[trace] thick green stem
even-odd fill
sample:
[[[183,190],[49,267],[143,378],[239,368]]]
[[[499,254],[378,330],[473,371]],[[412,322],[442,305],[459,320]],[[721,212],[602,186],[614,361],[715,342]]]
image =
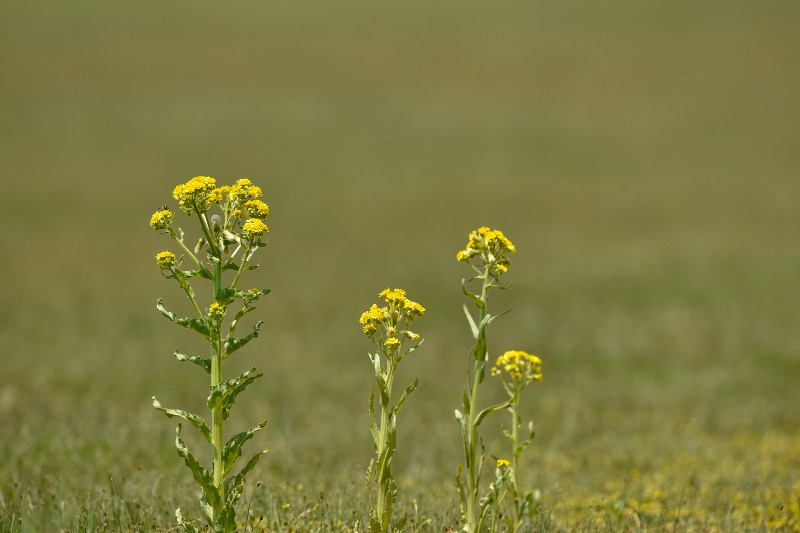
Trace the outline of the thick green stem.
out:
[[[223,420],[223,408],[219,406],[212,409],[212,445],[214,453],[213,469],[214,485],[220,497],[218,508],[213,511],[215,524],[224,509],[226,497],[224,493],[223,450],[224,443]],[[222,343],[220,327],[218,322],[216,328],[215,343],[213,348],[211,372],[211,387],[218,387],[222,382]],[[222,274],[221,261],[217,260],[215,264],[214,273],[214,300],[220,292],[222,281]]]

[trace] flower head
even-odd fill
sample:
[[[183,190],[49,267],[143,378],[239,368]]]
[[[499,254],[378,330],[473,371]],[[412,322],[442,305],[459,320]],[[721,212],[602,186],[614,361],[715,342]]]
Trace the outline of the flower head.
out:
[[[175,254],[169,251],[163,251],[155,255],[158,266],[163,270],[167,270],[174,267],[176,263],[176,258]]]
[[[260,236],[269,231],[269,229],[265,223],[261,220],[257,218],[249,218],[244,224],[242,228],[244,233],[250,236]]]
[[[215,203],[223,203],[228,200],[231,189],[231,186],[221,186],[217,187],[210,191],[209,196],[209,201]]]
[[[515,253],[516,249],[513,243],[499,230],[493,230],[486,225],[468,234],[468,243],[464,250],[457,252],[456,257],[458,261],[471,262],[474,258],[478,258],[481,264],[476,266],[489,266],[489,274],[496,277],[508,270],[511,261],[505,255]]]
[[[250,200],[244,203],[243,206],[244,209],[250,217],[262,219],[266,217],[269,213],[269,206],[261,200],[254,199],[256,200]]]
[[[173,196],[179,203],[179,207],[186,213],[191,215],[194,211],[200,213],[207,211],[211,201],[210,196],[211,191],[215,189],[215,179],[207,176],[195,176],[186,183],[176,186],[173,191]]]
[[[222,305],[217,302],[213,302],[209,307],[208,312],[208,316],[213,320],[219,321],[224,317],[226,310],[226,306]]]
[[[409,330],[409,326],[415,317],[420,316],[425,313],[425,308],[419,304],[407,298],[405,290],[397,288],[387,288],[379,293],[379,297],[384,299],[387,305],[381,306],[374,304],[366,311],[361,314],[359,322],[362,326],[363,332],[384,349],[392,353],[396,353],[406,339],[415,342],[421,341],[421,335]]]
[[[170,227],[172,223],[174,217],[174,213],[170,210],[165,207],[158,210],[151,216],[150,225],[153,229],[158,230],[164,230]]]
[[[496,464],[497,468],[505,468],[510,466],[510,461],[505,459],[497,459]]]
[[[494,366],[491,371],[492,375],[497,376],[506,373],[512,380],[518,384],[526,385],[532,381],[542,381],[542,362],[540,358],[519,350],[510,350],[498,357]]]
[[[248,178],[241,178],[235,182],[235,184],[231,187],[230,194],[233,200],[239,204],[243,204],[251,200],[259,198],[263,195],[261,188],[254,185]]]

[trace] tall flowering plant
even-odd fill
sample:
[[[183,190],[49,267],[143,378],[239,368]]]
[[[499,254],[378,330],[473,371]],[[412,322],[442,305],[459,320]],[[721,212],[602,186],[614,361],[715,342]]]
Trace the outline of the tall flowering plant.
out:
[[[369,422],[376,458],[370,461],[366,478],[370,499],[369,526],[371,533],[386,533],[390,529],[394,503],[397,498],[397,486],[391,472],[391,462],[396,449],[396,417],[408,396],[414,391],[418,383],[417,378],[405,389],[396,404],[392,405],[391,400],[395,371],[404,357],[420,346],[424,339],[410,329],[415,319],[425,314],[425,307],[407,298],[404,290],[387,288],[378,295],[384,299],[385,305],[381,306],[374,304],[362,314],[359,321],[365,333],[375,345],[376,354],[368,354],[374,367],[380,407],[380,417],[378,422],[375,411],[375,389],[371,393],[369,405]],[[373,501],[372,484],[376,484],[377,498]],[[404,521],[395,527],[402,529]]]
[[[177,257],[171,250],[156,254],[156,262],[164,277],[175,281],[184,293],[194,310],[194,316],[180,317],[166,309],[161,298],[157,300],[157,308],[167,319],[200,335],[210,344],[209,357],[174,352],[175,359],[193,363],[206,373],[210,381],[207,402],[211,417],[211,426],[202,416],[180,409],[166,408],[153,396],[153,406],[168,416],[181,418],[196,429],[212,448],[213,461],[210,470],[189,451],[181,436],[181,425],[177,425],[175,445],[200,488],[200,504],[209,528],[216,533],[227,533],[236,529],[235,508],[242,493],[246,476],[255,466],[265,450],[258,451],[237,473],[233,473],[234,462],[241,456],[243,444],[264,427],[266,420],[249,430],[237,434],[225,441],[224,426],[237,397],[245,388],[262,375],[252,368],[233,378],[223,379],[222,362],[257,337],[262,322],[257,322],[250,333],[239,337],[236,330],[242,318],[254,310],[260,297],[269,293],[268,289],[239,289],[241,274],[258,266],[250,263],[256,251],[266,245],[265,234],[269,231],[265,221],[270,209],[261,199],[263,191],[248,179],[239,179],[231,186],[218,186],[212,177],[198,176],[174,188],[173,195],[181,211],[199,223],[200,236],[192,250],[186,244],[184,231],[175,225],[175,214],[166,206],[156,211],[149,220],[151,228],[169,237],[182,250]],[[209,303],[201,305],[192,284],[196,281],[210,283]],[[179,507],[175,512],[179,524],[188,532],[202,531],[199,527],[184,520]]]
[[[483,471],[485,452],[483,441],[478,430],[481,423],[489,414],[512,407],[516,401],[514,395],[504,402],[482,408],[479,403],[479,385],[484,381],[489,360],[489,353],[487,341],[487,326],[500,315],[493,315],[488,312],[490,290],[507,288],[500,283],[500,277],[507,272],[511,263],[508,256],[516,252],[514,244],[499,230],[494,230],[484,226],[470,233],[466,248],[457,253],[457,260],[468,264],[474,275],[470,278],[462,280],[462,290],[476,308],[474,316],[466,304],[463,308],[475,343],[471,349],[468,364],[468,387],[463,396],[462,410],[456,410],[455,415],[461,427],[464,462],[457,467],[456,482],[462,506],[465,531],[473,532],[481,531],[488,515],[491,521],[491,529],[494,530],[499,507],[504,495],[501,485],[514,478],[513,470],[517,462],[512,466],[508,460],[497,460],[496,479],[485,497],[480,498],[480,483]]]

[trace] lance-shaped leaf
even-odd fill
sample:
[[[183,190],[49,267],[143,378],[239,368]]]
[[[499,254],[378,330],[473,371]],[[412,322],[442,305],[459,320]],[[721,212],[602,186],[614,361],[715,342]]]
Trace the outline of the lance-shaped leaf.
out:
[[[195,364],[201,367],[206,373],[211,374],[211,360],[209,359],[202,358],[198,356],[191,356],[175,351],[174,356],[177,360],[182,361],[187,361]]]
[[[259,335],[259,329],[264,322],[259,320],[253,327],[253,331],[245,337],[240,338],[229,336],[225,340],[223,348],[223,359],[225,359]]]
[[[246,441],[253,437],[254,434],[264,428],[267,423],[266,419],[258,425],[246,431],[240,433],[231,438],[225,445],[223,449],[223,476],[226,476],[230,471],[233,464],[241,454],[241,447]]]
[[[466,304],[464,304],[463,309],[466,317],[469,323],[472,333],[473,337],[477,340],[479,336],[479,331],[477,326]]]
[[[197,277],[201,277],[206,279],[213,280],[213,275],[205,266],[201,265],[198,269],[192,270],[182,271],[184,275],[188,278]]]
[[[251,383],[256,379],[264,375],[262,373],[254,374],[256,368],[254,367],[242,373],[239,377],[229,379],[217,386],[212,387],[207,402],[208,407],[212,409],[222,407],[223,411],[223,419],[227,419],[231,408],[235,402],[236,397],[240,393]]]
[[[176,417],[182,418],[188,422],[199,431],[204,438],[210,443],[212,442],[211,431],[203,418],[197,415],[181,409],[176,409],[164,408],[157,399],[153,395],[152,400],[153,407],[167,415],[169,418]]]
[[[415,378],[414,380],[405,390],[398,401],[392,412],[394,416],[399,412],[407,398],[416,388],[418,384],[418,378]]]
[[[462,290],[466,296],[473,300],[477,307],[482,309],[485,307],[485,303],[481,299],[479,296],[469,291],[466,287],[468,280],[462,279],[461,286],[462,284]]]
[[[210,330],[208,325],[205,320],[198,318],[182,317],[178,317],[173,313],[166,309],[163,304],[163,299],[159,298],[157,301],[157,308],[165,317],[179,325],[199,333],[205,338],[210,340]]]
[[[189,451],[180,436],[181,430],[181,425],[179,424],[176,430],[176,438],[175,445],[178,452],[192,472],[193,476],[201,488],[207,503],[213,507],[217,507],[220,501],[220,496],[213,483],[212,476],[199,460],[196,459]]]
[[[508,408],[511,404],[511,400],[490,406],[480,411],[475,420],[475,427],[478,427],[484,418],[490,413]]]
[[[377,425],[374,406],[374,388],[371,391],[369,406],[369,421],[370,429],[373,439],[373,448],[377,453],[378,447],[379,433],[379,429]]]
[[[465,487],[462,478],[463,464],[459,463],[456,474],[455,478],[456,484],[458,491],[462,504],[462,506],[466,508],[466,499],[467,495]]]

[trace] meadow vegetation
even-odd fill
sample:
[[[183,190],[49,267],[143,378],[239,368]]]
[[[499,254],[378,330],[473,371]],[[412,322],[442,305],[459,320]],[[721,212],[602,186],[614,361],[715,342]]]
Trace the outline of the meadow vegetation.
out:
[[[400,416],[392,471],[399,495],[393,515],[408,515],[407,532],[461,528],[455,466],[463,455],[459,424],[453,417],[467,385],[466,362],[474,342],[462,311],[464,266],[454,257],[470,231],[482,225],[503,229],[518,248],[504,281],[514,285],[493,295],[493,312],[514,311],[491,325],[491,361],[508,348],[524,349],[544,360],[543,380],[526,390],[519,417],[535,422],[536,438],[520,457],[521,487],[540,490],[538,513],[526,526],[535,531],[795,531],[800,529],[800,257],[798,68],[800,5],[789,0],[550,2],[276,2],[272,3],[142,2],[18,2],[0,8],[0,159],[2,163],[0,342],[0,531],[166,531],[175,526],[174,508],[196,506],[196,488],[172,446],[175,427],[152,408],[150,397],[197,412],[204,408],[208,384],[190,378],[171,352],[202,353],[205,344],[165,322],[154,302],[176,288],[158,275],[153,256],[164,249],[147,223],[175,185],[199,174],[226,182],[249,176],[262,187],[271,207],[269,243],[247,285],[272,289],[257,314],[265,322],[258,340],[231,360],[231,375],[255,366],[265,375],[248,389],[229,431],[247,431],[254,420],[270,420],[246,454],[269,448],[249,478],[239,511],[269,531],[349,531],[368,522],[369,503],[363,477],[373,453],[366,406],[376,379],[358,317],[384,287],[403,287],[427,308],[419,326],[426,344],[397,367],[396,383],[420,382]],[[497,415],[482,424],[488,455],[508,456],[507,416]],[[481,393],[487,404],[507,398],[499,381],[487,378]],[[184,316],[193,310],[175,297],[169,309]],[[202,449],[202,440],[184,432],[189,449]]]

